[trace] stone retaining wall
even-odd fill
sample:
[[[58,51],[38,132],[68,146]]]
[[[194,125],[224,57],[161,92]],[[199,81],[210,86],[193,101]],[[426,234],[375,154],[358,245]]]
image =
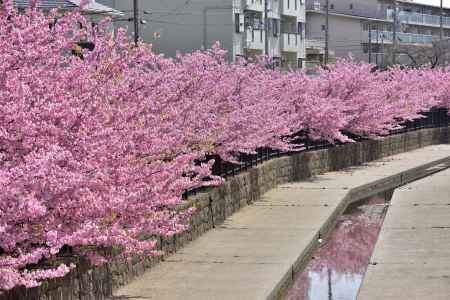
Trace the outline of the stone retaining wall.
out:
[[[197,212],[191,222],[191,229],[183,234],[175,236],[169,239],[161,239],[159,243],[160,250],[164,252],[164,256],[128,262],[117,261],[101,267],[92,267],[83,262],[66,277],[45,282],[41,287],[31,289],[19,288],[0,295],[0,300],[76,300],[97,300],[106,299],[114,289],[127,283],[171,254],[206,231],[211,229],[220,224],[229,216],[244,206],[249,205],[270,189],[275,188],[278,184],[305,179],[313,175],[336,170],[419,148],[434,144],[449,143],[449,128],[436,128],[434,129],[425,129],[392,136],[381,139],[343,145],[328,149],[300,153],[273,159],[251,169],[246,172],[228,179],[223,185],[198,194],[189,198],[188,203],[197,207]]]

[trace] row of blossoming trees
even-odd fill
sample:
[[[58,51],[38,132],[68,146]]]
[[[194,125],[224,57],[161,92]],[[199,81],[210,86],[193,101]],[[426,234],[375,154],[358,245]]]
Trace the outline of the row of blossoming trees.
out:
[[[19,285],[31,287],[46,279],[65,275],[73,266],[53,263],[53,267],[43,267],[57,259],[62,249],[68,248],[97,264],[119,257],[155,255],[155,240],[142,237],[174,235],[186,229],[192,210],[177,210],[185,190],[202,186],[219,184],[221,179],[211,175],[212,161],[206,161],[206,155],[217,155],[227,161],[236,161],[239,153],[251,153],[260,146],[289,151],[295,148],[289,137],[302,131],[314,139],[350,141],[342,132],[371,137],[384,134],[404,120],[421,117],[420,113],[437,106],[450,107],[450,73],[445,69],[393,70],[372,73],[370,65],[342,61],[311,79],[301,72],[282,73],[264,68],[261,64],[225,63],[225,52],[218,47],[170,59],[154,54],[149,46],[144,44],[134,47],[127,38],[124,29],[114,35],[108,33],[106,21],[94,28],[76,11],[62,16],[54,12],[46,15],[33,8],[19,15],[7,0],[0,11],[0,289],[7,290]],[[70,54],[80,39],[95,42],[95,49],[76,56]],[[112,247],[121,251],[103,251]]]

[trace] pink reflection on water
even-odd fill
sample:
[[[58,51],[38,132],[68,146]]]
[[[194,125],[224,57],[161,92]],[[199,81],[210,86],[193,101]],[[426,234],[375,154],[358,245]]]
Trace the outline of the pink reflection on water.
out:
[[[314,256],[305,269],[296,279],[293,285],[286,295],[285,300],[350,300],[355,299],[375,245],[383,220],[386,200],[377,196],[366,201],[358,207],[347,210],[338,220],[335,228],[323,245],[315,251]]]

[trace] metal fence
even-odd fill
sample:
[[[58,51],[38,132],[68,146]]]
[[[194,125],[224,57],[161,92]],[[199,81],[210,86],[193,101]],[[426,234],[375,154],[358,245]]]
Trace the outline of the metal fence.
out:
[[[215,155],[208,156],[206,160],[214,159],[215,161],[212,170],[212,174],[218,176],[225,177],[233,176],[245,171],[266,161],[276,157],[291,155],[295,153],[331,148],[343,144],[342,142],[336,141],[332,143],[322,140],[313,140],[308,138],[306,132],[301,132],[294,137],[294,143],[300,146],[303,146],[303,150],[297,151],[289,151],[285,152],[268,148],[258,148],[254,154],[239,154],[239,165],[222,160],[219,156]],[[402,124],[402,128],[391,130],[387,136],[395,135],[427,128],[437,128],[450,126],[450,116],[447,109],[438,108],[440,109],[433,109],[429,112],[423,113],[424,118],[416,119],[411,121],[407,121]],[[367,140],[367,138],[358,136],[348,132],[342,132],[347,136],[357,142]],[[184,194],[184,198],[199,191],[202,189],[189,190]]]

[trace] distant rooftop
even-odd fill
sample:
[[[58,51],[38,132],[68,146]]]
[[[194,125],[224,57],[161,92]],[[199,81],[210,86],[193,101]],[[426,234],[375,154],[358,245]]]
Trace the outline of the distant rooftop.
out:
[[[408,4],[414,4],[423,6],[436,7],[440,7],[440,0],[398,0],[396,1]],[[450,0],[444,0],[443,3],[443,8],[448,9],[450,9]]]
[[[43,9],[51,9],[56,8],[67,9],[71,9],[79,7],[81,0],[40,0],[38,6]],[[83,10],[83,12],[91,14],[102,14],[116,16],[120,16],[124,14],[122,12],[102,4],[98,3],[93,0],[91,0],[89,4]],[[14,0],[16,7],[21,8],[25,8],[29,6],[29,0]]]

